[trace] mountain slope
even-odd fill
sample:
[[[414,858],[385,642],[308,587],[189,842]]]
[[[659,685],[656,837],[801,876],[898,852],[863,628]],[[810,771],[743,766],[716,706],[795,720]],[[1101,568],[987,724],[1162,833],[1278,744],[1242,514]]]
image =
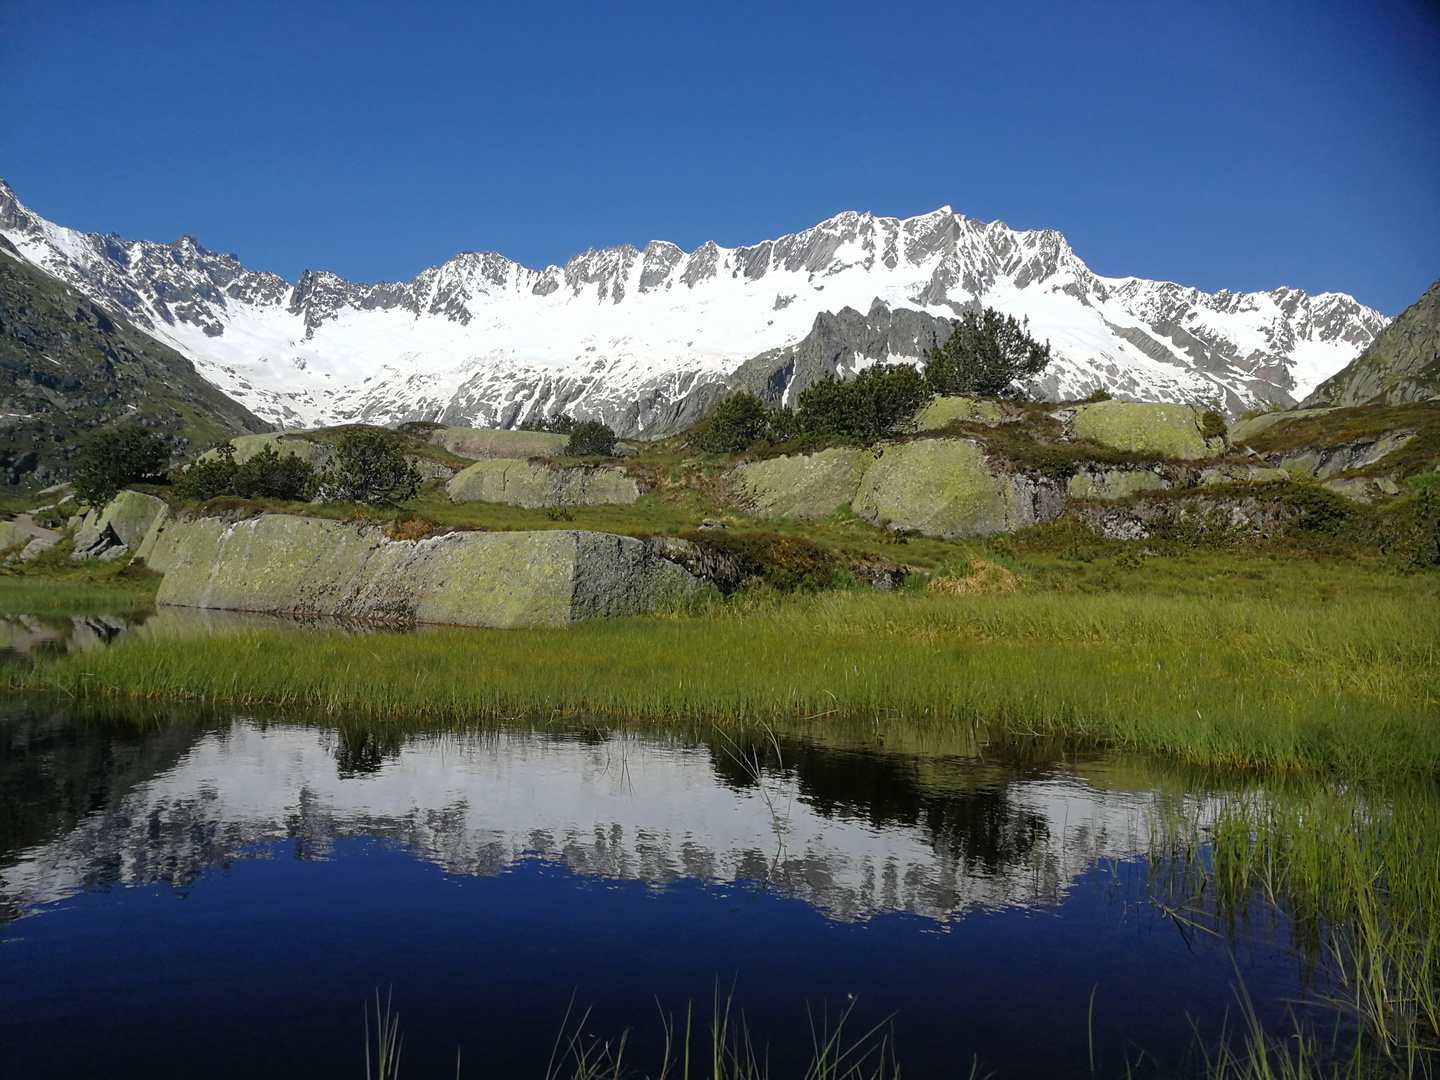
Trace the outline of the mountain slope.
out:
[[[1319,386],[1303,403],[1304,408],[1331,406],[1346,407],[1377,402],[1392,405],[1440,398],[1440,281],[1435,281],[1419,300],[1388,325],[1357,359]]]
[[[1258,294],[1207,293],[1169,283],[1095,276],[1055,231],[1016,231],[942,210],[905,220],[848,212],[800,233],[733,250],[709,242],[690,253],[663,241],[587,252],[560,266],[533,271],[493,253],[467,252],[404,283],[353,284],[326,272],[305,272],[293,286],[276,275],[246,270],[235,256],[210,253],[189,236],[167,245],[78,232],[51,224],[25,208],[0,181],[0,231],[34,262],[193,359],[200,374],[268,420],[290,427],[357,419],[388,423],[416,418],[501,428],[561,408],[609,422],[624,435],[655,434],[758,356],[797,347],[841,312],[909,311],[935,322],[982,304],[1029,319],[1031,332],[1054,345],[1056,360],[1032,388],[1047,397],[1083,396],[1100,387],[1119,397],[1180,401],[1217,400],[1233,411],[1267,400],[1289,405],[1368,346],[1387,320],[1345,295],[1280,289]],[[876,356],[865,350],[873,332],[841,319],[863,337],[844,345],[858,361],[920,358],[902,350]]]
[[[119,419],[135,418],[181,449],[194,445],[202,447],[243,432],[268,430],[269,426],[200,377],[187,359],[23,260],[9,243],[0,237],[0,482],[15,484],[32,478],[45,483],[68,475],[68,461],[96,429]]]

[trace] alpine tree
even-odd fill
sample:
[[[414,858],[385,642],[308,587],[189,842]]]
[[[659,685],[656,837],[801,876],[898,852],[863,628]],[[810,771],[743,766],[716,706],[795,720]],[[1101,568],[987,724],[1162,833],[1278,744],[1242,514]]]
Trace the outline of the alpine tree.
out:
[[[735,453],[747,448],[766,435],[769,425],[769,416],[761,400],[752,393],[740,392],[724,399],[710,418],[707,427],[696,437],[696,444],[703,450],[714,453]]]
[[[940,395],[1007,396],[1016,379],[1041,372],[1051,360],[1051,348],[1048,341],[1042,346],[1027,331],[1026,324],[988,307],[981,312],[967,312],[956,322],[948,340],[926,351],[925,379],[931,392]]]
[[[910,364],[876,364],[859,373],[852,381],[839,381],[829,375],[800,393],[796,420],[805,434],[819,437],[837,435],[866,439],[883,437],[910,420],[930,394],[924,377]]]
[[[415,497],[420,483],[420,476],[413,463],[407,460],[399,443],[389,432],[371,428],[358,428],[344,432],[338,440],[335,460],[324,476],[322,486],[327,497],[333,500],[380,506],[397,504]]]
[[[136,422],[127,422],[98,432],[76,457],[73,475],[73,487],[78,498],[84,503],[97,507],[106,504],[127,484],[160,476],[170,458],[167,443]]]
[[[564,452],[571,457],[595,456],[608,457],[613,455],[617,437],[615,432],[604,423],[596,421],[575,422]]]

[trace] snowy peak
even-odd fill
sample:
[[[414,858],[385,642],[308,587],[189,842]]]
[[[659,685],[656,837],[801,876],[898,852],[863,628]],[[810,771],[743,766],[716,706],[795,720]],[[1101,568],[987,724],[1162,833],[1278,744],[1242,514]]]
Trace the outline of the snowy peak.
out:
[[[814,336],[822,318],[841,312],[914,311],[933,336],[964,310],[987,305],[1029,320],[1031,332],[1053,344],[1056,360],[1030,388],[1037,394],[1071,397],[1105,389],[1118,397],[1219,402],[1233,412],[1265,400],[1289,404],[1354,358],[1387,324],[1382,316],[1343,294],[1308,295],[1299,289],[1210,294],[1174,283],[1096,276],[1056,230],[1018,230],[957,215],[949,206],[907,220],[846,211],[801,232],[732,249],[708,241],[690,252],[664,240],[586,251],[559,265],[532,270],[493,252],[465,252],[404,282],[354,283],[324,270],[307,271],[292,285],[274,274],[246,270],[236,256],[211,253],[190,235],[166,244],[67,230],[33,214],[0,180],[0,231],[32,262],[186,354],[206,378],[271,422],[292,427],[359,419],[389,423],[411,419],[505,426],[559,408],[606,420],[628,435],[663,432],[666,417],[694,417],[681,403],[707,385],[729,382],[747,361],[780,350],[835,348],[860,358],[920,360],[919,349],[848,316]],[[851,327],[867,340],[840,344],[837,327]]]

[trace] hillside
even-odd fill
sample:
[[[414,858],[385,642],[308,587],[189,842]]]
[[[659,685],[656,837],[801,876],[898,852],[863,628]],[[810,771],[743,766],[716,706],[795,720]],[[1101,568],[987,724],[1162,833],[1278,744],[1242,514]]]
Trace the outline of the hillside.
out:
[[[1345,407],[1376,403],[1394,405],[1440,398],[1440,280],[1436,280],[1420,299],[1391,323],[1357,359],[1321,385],[1302,403],[1302,408]]]
[[[135,418],[171,442],[177,453],[204,447],[240,433],[267,431],[269,426],[202,378],[187,359],[18,257],[15,249],[0,237],[0,483],[49,482],[68,476],[68,462],[94,431],[121,418]]]

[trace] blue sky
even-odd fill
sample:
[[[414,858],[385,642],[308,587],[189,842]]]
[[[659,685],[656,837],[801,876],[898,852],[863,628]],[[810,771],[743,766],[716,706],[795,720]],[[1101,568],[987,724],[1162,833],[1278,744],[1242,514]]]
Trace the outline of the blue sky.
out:
[[[1097,273],[1169,279],[1204,288],[1341,290],[1393,316],[1440,274],[1440,5],[1415,0],[1097,4],[1019,0],[1008,3],[649,3],[83,2],[8,0],[0,7],[0,173],[38,213],[69,226],[165,241],[183,234],[293,280],[303,268],[328,269],[354,280],[404,279],[463,250],[494,250],[536,268],[593,247],[665,238],[690,249],[710,238],[734,246],[803,229],[847,208],[908,217],[946,204],[971,217],[1060,230]]]

